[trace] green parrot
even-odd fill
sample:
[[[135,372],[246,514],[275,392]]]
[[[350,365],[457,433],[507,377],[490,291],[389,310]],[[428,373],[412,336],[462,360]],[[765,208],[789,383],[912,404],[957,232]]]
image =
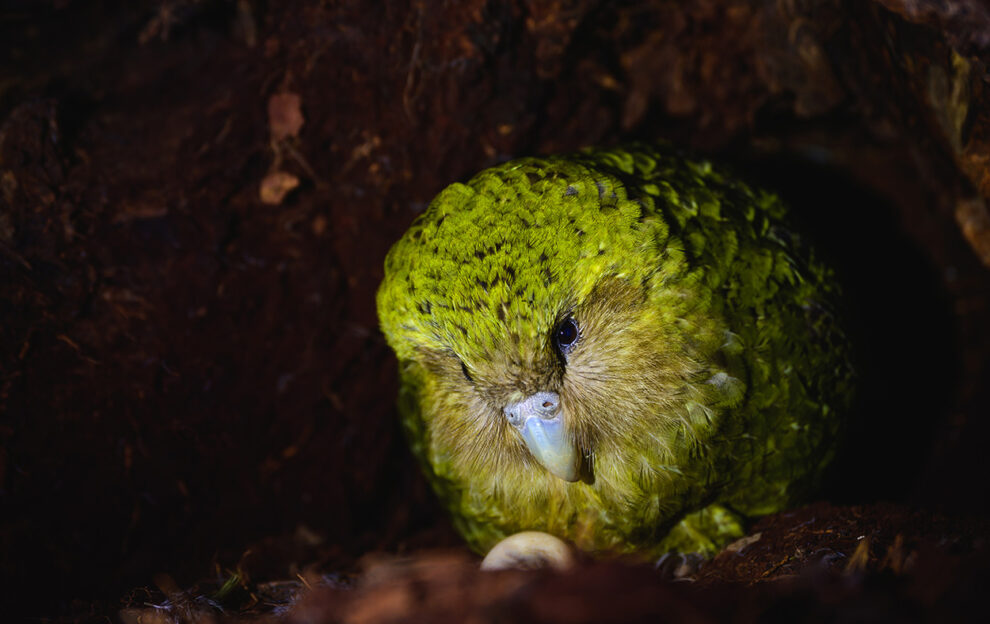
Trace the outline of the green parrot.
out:
[[[540,531],[565,539],[587,552],[657,556],[673,551],[710,556],[745,533],[746,520],[792,506],[811,493],[833,454],[855,383],[849,348],[837,309],[839,291],[833,275],[785,220],[786,207],[777,196],[750,187],[703,160],[694,160],[665,145],[637,145],[507,162],[443,190],[389,252],[376,303],[383,333],[400,361],[400,415],[414,453],[462,536],[481,554],[505,537],[524,531]]]

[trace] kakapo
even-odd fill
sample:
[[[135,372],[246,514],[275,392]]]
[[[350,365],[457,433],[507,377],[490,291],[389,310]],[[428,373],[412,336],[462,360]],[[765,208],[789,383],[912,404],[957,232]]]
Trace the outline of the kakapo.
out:
[[[383,331],[400,362],[400,414],[414,452],[464,538],[481,554],[508,535],[531,530],[553,534],[593,553],[712,553],[744,533],[746,520],[795,505],[813,492],[832,456],[855,383],[850,351],[838,307],[839,289],[833,273],[787,221],[785,204],[774,194],[751,187],[708,162],[687,157],[667,145],[638,145],[506,162],[444,189],[389,252],[376,302]]]

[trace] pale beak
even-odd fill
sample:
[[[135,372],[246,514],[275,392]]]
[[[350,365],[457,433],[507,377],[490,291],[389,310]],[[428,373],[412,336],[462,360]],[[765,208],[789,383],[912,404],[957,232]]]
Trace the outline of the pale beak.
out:
[[[510,424],[518,430],[530,452],[537,461],[552,473],[563,480],[572,482],[580,479],[580,456],[564,425],[561,414],[559,394],[552,392],[538,392],[523,400],[506,406],[503,411]]]

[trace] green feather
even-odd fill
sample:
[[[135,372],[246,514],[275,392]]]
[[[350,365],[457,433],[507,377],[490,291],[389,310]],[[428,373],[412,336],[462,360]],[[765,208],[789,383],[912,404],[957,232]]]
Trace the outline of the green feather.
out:
[[[466,184],[455,184],[442,191],[388,254],[377,304],[383,332],[401,362],[400,412],[413,449],[466,541],[482,553],[508,534],[535,529],[569,539],[588,551],[656,554],[670,550],[711,553],[742,532],[742,519],[784,509],[810,494],[831,457],[854,383],[848,348],[835,307],[838,291],[833,275],[786,221],[786,208],[775,195],[754,189],[705,162],[688,159],[666,146],[636,146],[556,157],[520,159],[483,171]],[[504,406],[539,391],[558,392],[569,435],[585,457],[589,478],[573,483],[560,480],[537,463],[501,411]],[[551,336],[560,322],[572,316],[581,336],[566,356],[558,352]]]

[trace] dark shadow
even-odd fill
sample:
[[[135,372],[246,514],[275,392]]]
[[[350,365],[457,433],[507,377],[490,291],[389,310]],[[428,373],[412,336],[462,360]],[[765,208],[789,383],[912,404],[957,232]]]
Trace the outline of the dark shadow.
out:
[[[918,245],[903,233],[897,210],[882,197],[838,171],[785,155],[732,165],[752,181],[780,193],[792,209],[793,218],[803,234],[809,237],[820,255],[834,267],[843,285],[859,375],[857,395],[840,452],[826,481],[824,496],[836,502],[849,503],[881,500],[906,500],[917,486],[933,452],[936,433],[951,409],[955,382],[961,369],[951,304],[937,268]]]

